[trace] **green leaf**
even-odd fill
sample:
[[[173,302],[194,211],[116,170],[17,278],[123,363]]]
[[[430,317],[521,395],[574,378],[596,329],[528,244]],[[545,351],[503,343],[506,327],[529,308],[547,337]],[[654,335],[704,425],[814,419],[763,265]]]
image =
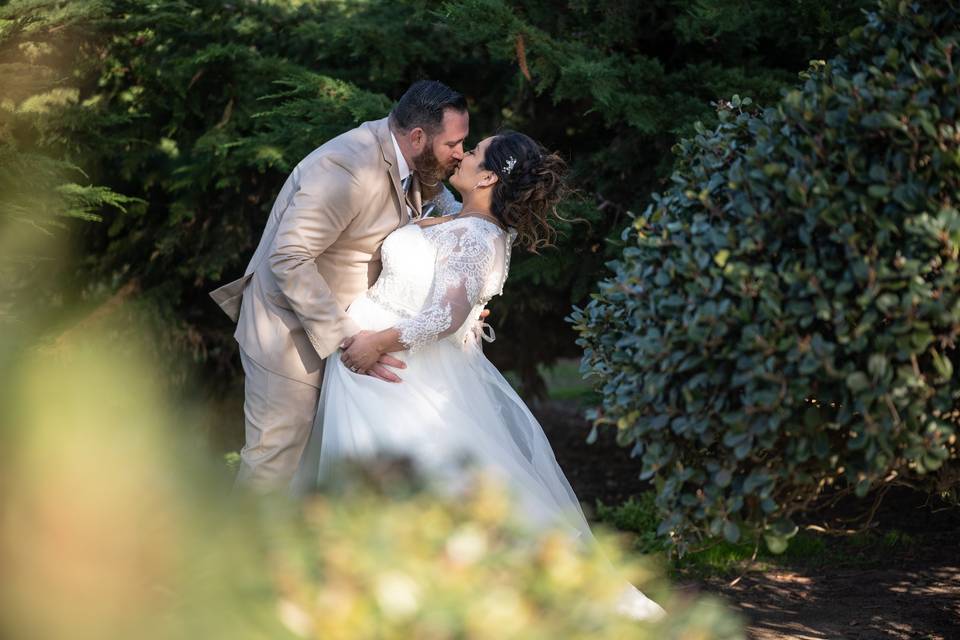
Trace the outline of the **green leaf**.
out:
[[[942,356],[939,352],[931,349],[930,352],[933,365],[939,375],[940,381],[945,382],[951,380],[953,373],[953,366],[950,358]]]
[[[875,380],[879,380],[885,377],[889,371],[888,360],[883,354],[873,353],[868,360],[868,370],[871,376]]]
[[[586,444],[591,445],[595,443],[598,439],[598,428],[596,424],[592,426],[592,427],[586,439]]]
[[[778,555],[784,553],[788,547],[789,543],[789,538],[773,535],[774,534],[764,533],[764,539],[767,547],[771,553]]]
[[[848,375],[846,379],[846,385],[853,393],[859,393],[870,387],[870,381],[868,377],[864,372],[857,371]]]
[[[771,523],[768,527],[769,532],[774,535],[787,538],[791,538],[797,534],[799,529],[793,520],[788,517],[783,517]]]
[[[867,191],[869,195],[875,198],[881,199],[885,198],[889,195],[890,191],[889,187],[885,185],[875,185],[877,184],[868,186]]]
[[[741,534],[740,528],[733,522],[728,520],[724,523],[723,532],[724,538],[731,543],[735,543],[739,541]]]
[[[714,483],[719,487],[724,488],[730,485],[732,478],[732,473],[727,469],[721,469],[715,474],[714,479]]]

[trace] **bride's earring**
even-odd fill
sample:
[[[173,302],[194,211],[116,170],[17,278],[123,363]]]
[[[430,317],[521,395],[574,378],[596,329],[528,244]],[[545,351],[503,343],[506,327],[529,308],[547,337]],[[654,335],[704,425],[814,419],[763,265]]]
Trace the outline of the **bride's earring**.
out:
[[[472,190],[475,191],[480,187],[483,182],[483,179],[482,179],[478,181]]]

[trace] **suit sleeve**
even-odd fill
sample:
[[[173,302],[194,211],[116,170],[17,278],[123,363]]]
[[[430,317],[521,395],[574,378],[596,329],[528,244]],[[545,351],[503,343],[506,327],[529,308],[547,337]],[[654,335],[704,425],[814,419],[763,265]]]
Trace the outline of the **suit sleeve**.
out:
[[[333,292],[316,267],[315,260],[335,241],[358,214],[363,194],[353,174],[342,164],[332,159],[324,158],[305,170],[300,182],[300,187],[280,221],[269,260],[270,267],[281,291],[302,323],[308,338],[320,356],[325,358],[335,351],[343,339],[356,333],[360,329],[339,305]]]

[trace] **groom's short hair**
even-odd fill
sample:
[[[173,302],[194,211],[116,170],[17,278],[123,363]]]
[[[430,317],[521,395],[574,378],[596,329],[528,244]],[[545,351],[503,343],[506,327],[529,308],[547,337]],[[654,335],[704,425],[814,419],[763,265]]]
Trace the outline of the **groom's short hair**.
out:
[[[438,81],[422,80],[413,83],[403,95],[390,113],[390,122],[393,128],[401,132],[406,132],[418,127],[422,128],[431,137],[439,133],[442,129],[444,113],[448,108],[464,113],[467,109],[467,102],[463,95]]]

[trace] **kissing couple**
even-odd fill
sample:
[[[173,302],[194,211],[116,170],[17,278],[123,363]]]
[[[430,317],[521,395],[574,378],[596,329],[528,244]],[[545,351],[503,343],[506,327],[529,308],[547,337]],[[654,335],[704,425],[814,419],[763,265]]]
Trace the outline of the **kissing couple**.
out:
[[[481,351],[482,338],[488,338],[481,316],[488,301],[504,289],[513,245],[535,251],[553,239],[557,205],[565,195],[565,162],[525,134],[505,130],[464,151],[470,123],[464,96],[436,81],[417,81],[406,91],[386,118],[364,123],[316,148],[294,168],[276,199],[257,248],[242,278],[210,294],[234,321],[245,378],[245,442],[237,484],[257,489],[305,492],[326,478],[338,461],[392,455],[410,459],[425,476],[456,487],[465,457],[503,482],[515,499],[517,518],[532,528],[561,528],[584,544],[593,544],[588,523],[542,429],[522,400]],[[628,584],[617,606],[621,613],[640,619],[659,618],[664,610]],[[461,203],[442,185],[445,179],[460,195]]]

